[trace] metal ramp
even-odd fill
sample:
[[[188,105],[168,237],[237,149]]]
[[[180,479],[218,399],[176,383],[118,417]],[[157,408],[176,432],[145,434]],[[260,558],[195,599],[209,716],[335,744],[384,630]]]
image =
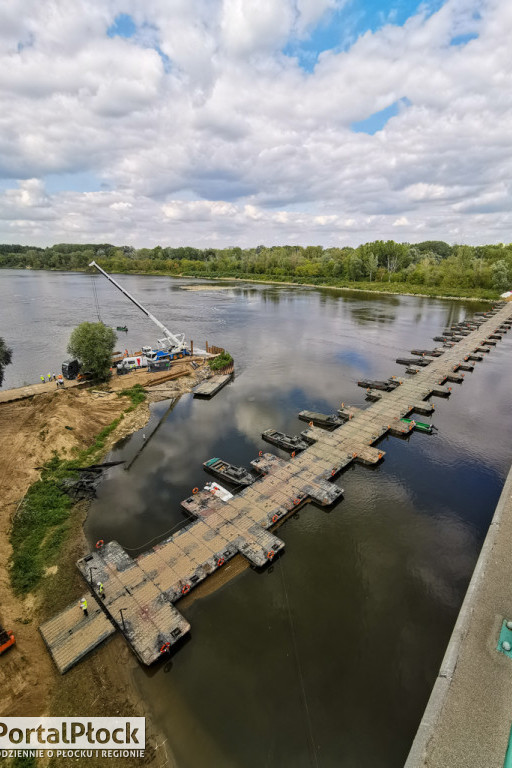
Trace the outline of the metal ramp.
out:
[[[92,595],[88,593],[82,596],[87,600],[88,608],[88,616],[84,615],[79,603],[80,599],[75,601],[58,614],[40,626],[40,632],[60,673],[63,674],[115,632],[115,627],[109,620],[98,603]]]

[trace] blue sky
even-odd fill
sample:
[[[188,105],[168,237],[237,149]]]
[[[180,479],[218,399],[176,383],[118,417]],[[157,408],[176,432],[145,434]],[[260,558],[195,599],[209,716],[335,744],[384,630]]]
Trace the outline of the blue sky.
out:
[[[349,0],[338,10],[328,13],[308,35],[307,39],[290,41],[284,50],[287,55],[298,57],[301,66],[307,71],[312,71],[321,53],[330,50],[342,51],[348,49],[360,36],[369,31],[375,32],[386,24],[402,25],[421,8],[427,16],[443,5],[443,0],[433,0],[426,2],[419,0]]]

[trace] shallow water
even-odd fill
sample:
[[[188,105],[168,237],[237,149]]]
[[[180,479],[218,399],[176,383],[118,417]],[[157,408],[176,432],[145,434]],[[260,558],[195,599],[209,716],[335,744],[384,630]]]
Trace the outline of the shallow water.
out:
[[[340,477],[346,497],[329,513],[310,505],[278,529],[287,547],[283,556],[263,574],[249,569],[214,593],[196,601],[183,612],[192,625],[191,636],[167,664],[135,673],[140,690],[166,735],[179,768],[310,766],[354,768],[396,768],[402,766],[427,700],[512,457],[510,434],[512,423],[512,338],[505,337],[447,401],[434,398],[437,435],[413,434],[408,440],[384,439],[385,461],[377,468],[354,467]],[[295,416],[303,407],[331,412],[342,402],[363,406],[365,392],[355,384],[359,377],[381,378],[404,372],[393,360],[416,347],[431,348],[433,339],[445,326],[480,308],[477,304],[406,297],[374,296],[299,288],[236,285],[224,291],[182,291],[181,281],[123,275],[119,280],[173,330],[183,330],[200,345],[205,340],[229,348],[236,360],[237,379],[209,402],[185,396],[170,409],[168,402],[155,405],[150,425],[114,450],[114,458],[132,458],[163,415],[163,423],[129,470],[115,469],[101,486],[85,527],[89,541],[113,538],[136,554],[186,521],[179,502],[208,479],[200,464],[214,455],[247,466],[261,448],[281,453],[261,440],[261,432],[270,426],[295,435],[304,426]],[[53,306],[47,295],[68,295],[72,300],[61,307],[52,335],[20,314],[16,337],[58,361],[57,347],[76,322],[93,310],[88,276],[54,273],[12,273],[16,291],[46,297],[39,310]],[[128,323],[132,348],[155,339],[152,326],[106,284],[110,306],[107,323]],[[15,310],[4,311],[5,273],[0,273],[0,329]],[[12,382],[23,375],[18,355],[10,373]],[[43,321],[53,328],[51,311]]]

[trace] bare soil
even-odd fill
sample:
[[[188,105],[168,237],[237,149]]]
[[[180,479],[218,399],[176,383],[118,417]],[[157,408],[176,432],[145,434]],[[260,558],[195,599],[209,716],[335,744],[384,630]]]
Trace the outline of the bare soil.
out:
[[[137,372],[113,378],[108,384],[98,389],[69,388],[47,392],[26,399],[0,404],[0,583],[0,624],[15,633],[16,645],[0,656],[0,715],[67,715],[113,716],[146,715],[132,680],[132,671],[137,663],[121,636],[117,635],[62,677],[54,666],[38,630],[40,623],[84,593],[84,585],[74,563],[88,551],[82,528],[88,506],[83,503],[76,505],[71,512],[72,532],[63,546],[58,562],[48,568],[44,581],[36,593],[20,598],[11,591],[8,566],[11,553],[9,534],[12,519],[31,484],[39,478],[41,466],[57,451],[62,458],[73,458],[77,451],[90,446],[98,433],[120,415],[130,404],[128,397],[119,397],[117,392],[139,383],[145,386],[154,374]],[[182,379],[148,389],[152,400],[166,399],[190,390],[210,372],[206,365],[194,370],[188,364]],[[169,766],[169,758],[162,738],[154,730],[146,717],[147,747],[145,761],[124,759],[118,763],[128,768],[132,765]],[[120,439],[141,428],[149,419],[149,405],[145,402],[126,415],[108,439],[105,452]],[[115,768],[118,761],[112,758],[108,764]],[[87,765],[96,768],[92,758]]]

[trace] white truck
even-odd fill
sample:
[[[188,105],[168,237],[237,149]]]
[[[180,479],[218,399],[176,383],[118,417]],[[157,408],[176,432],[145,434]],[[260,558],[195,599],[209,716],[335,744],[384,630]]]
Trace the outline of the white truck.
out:
[[[148,366],[148,358],[144,355],[137,356],[130,356],[124,357],[122,361],[118,363],[116,367],[118,374],[123,374],[141,368]]]

